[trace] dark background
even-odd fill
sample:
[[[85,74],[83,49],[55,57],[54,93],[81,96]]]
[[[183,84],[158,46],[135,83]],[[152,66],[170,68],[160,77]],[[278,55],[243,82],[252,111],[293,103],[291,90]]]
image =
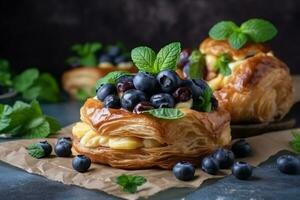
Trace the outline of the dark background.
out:
[[[97,0],[0,0],[0,56],[10,60],[13,67],[19,70],[32,66],[38,67],[44,71],[49,71],[58,76],[68,67],[65,63],[65,59],[70,56],[69,47],[75,42],[97,41],[107,44],[121,41],[130,48],[143,44],[150,46],[156,49],[171,41],[181,41],[183,47],[197,47],[200,41],[206,37],[210,27],[218,21],[223,20],[233,20],[239,23],[253,17],[261,17],[272,21],[279,30],[278,36],[270,42],[277,56],[286,62],[290,66],[292,73],[300,73],[300,68],[298,64],[300,60],[299,52],[300,42],[300,0],[294,0],[205,0]]]

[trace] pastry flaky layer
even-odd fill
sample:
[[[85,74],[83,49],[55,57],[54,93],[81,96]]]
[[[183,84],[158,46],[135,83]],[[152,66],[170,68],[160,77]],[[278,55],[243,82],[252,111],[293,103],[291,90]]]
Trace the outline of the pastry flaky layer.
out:
[[[74,138],[73,147],[74,152],[86,155],[91,158],[93,162],[107,164],[113,167],[127,169],[142,169],[154,167],[169,169],[175,164],[180,161],[188,161],[198,165],[201,157],[211,153],[219,147],[227,146],[231,143],[230,124],[230,115],[225,111],[221,109],[210,113],[199,112],[189,109],[179,109],[186,114],[183,118],[172,120],[162,119],[156,118],[148,114],[136,114],[120,109],[112,109],[104,108],[101,102],[95,99],[90,98],[85,103],[81,109],[81,118],[82,122],[78,123],[73,129],[73,134]]]
[[[205,54],[208,71],[211,71],[211,77],[207,77],[209,85],[216,91],[214,93],[218,100],[221,107],[230,112],[232,122],[268,122],[280,119],[284,117],[290,109],[294,102],[294,93],[293,82],[288,68],[285,63],[276,58],[267,46],[260,44],[251,43],[238,50],[231,48],[227,41],[217,41],[209,38],[203,41],[200,46],[200,51]],[[233,59],[229,66],[231,69],[231,75],[225,77],[220,74],[213,74],[213,68],[215,57],[225,53],[230,55]]]

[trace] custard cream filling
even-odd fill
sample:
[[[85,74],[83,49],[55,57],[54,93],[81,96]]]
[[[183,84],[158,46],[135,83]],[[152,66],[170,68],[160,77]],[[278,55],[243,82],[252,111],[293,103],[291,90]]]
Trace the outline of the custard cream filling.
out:
[[[162,146],[162,144],[155,140],[151,139],[145,139],[136,137],[122,136],[106,136],[100,135],[95,131],[89,127],[86,123],[80,122],[74,126],[72,131],[74,136],[75,136],[80,139],[80,144],[86,147],[92,148],[101,147],[107,147],[113,149],[127,150],[131,150],[141,148],[152,148]]]

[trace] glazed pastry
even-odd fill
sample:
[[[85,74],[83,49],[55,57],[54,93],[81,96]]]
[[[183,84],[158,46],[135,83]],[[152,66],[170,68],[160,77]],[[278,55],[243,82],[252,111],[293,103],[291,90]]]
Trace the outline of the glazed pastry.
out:
[[[145,47],[138,47],[132,51],[132,58],[139,69],[143,69],[135,75],[113,72],[101,79],[97,83],[97,96],[87,100],[80,110],[81,121],[73,127],[73,150],[75,154],[83,154],[89,157],[93,162],[100,163],[123,169],[143,169],[155,167],[170,169],[179,161],[188,161],[196,165],[201,161],[201,157],[208,155],[218,148],[227,146],[231,143],[230,122],[230,116],[228,112],[220,108],[208,85],[202,80],[181,80],[175,71],[177,58],[180,52],[180,43],[172,43],[164,47],[157,55],[158,59],[162,55],[167,55],[171,48],[173,54],[168,59],[168,68],[161,62],[154,67],[153,63],[158,62],[154,51]],[[146,55],[152,51],[152,61],[145,63],[141,66],[142,55]]]
[[[206,78],[209,84],[215,91],[214,93],[219,102],[220,106],[224,108],[230,112],[232,122],[268,122],[281,119],[287,114],[293,104],[294,92],[292,79],[287,65],[275,57],[269,47],[263,44],[257,43],[250,43],[239,49],[233,49],[227,41],[219,41],[209,38],[201,42],[200,49],[201,53],[205,54],[205,59],[208,73]],[[232,59],[229,65],[231,72],[230,76],[225,76],[217,72],[214,66],[219,55],[228,54]],[[216,75],[208,77],[212,73]]]

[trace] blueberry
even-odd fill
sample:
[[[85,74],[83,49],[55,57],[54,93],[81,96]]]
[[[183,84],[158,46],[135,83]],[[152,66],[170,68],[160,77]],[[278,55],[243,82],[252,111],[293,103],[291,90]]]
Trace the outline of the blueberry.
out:
[[[189,73],[190,75],[189,69],[190,71],[190,63],[186,63],[183,67],[183,71],[182,69],[183,73],[183,74],[185,78],[189,78],[190,77]]]
[[[183,85],[190,88],[192,91],[192,93],[193,99],[198,100],[200,96],[202,96],[206,88],[209,87],[207,83],[204,80],[200,79],[193,79],[189,80],[189,79],[185,81],[184,81]]]
[[[169,93],[174,91],[180,84],[181,80],[178,76],[176,72],[172,70],[163,70],[165,71],[161,71],[157,76],[157,78],[156,78],[163,92],[167,92]]]
[[[177,102],[184,102],[190,100],[192,97],[192,93],[190,89],[191,88],[185,87],[180,87],[173,92],[173,96]]]
[[[141,102],[139,103],[135,106],[133,111],[134,113],[139,114],[143,112],[144,111],[154,109],[154,108],[150,102]]]
[[[97,90],[97,98],[101,101],[103,101],[107,96],[112,94],[116,94],[117,92],[115,85],[108,83],[106,84],[105,84],[98,89]]]
[[[184,66],[185,64],[189,62],[189,58],[191,51],[190,49],[184,49],[180,54],[178,64],[180,67]]]
[[[107,54],[111,57],[115,57],[119,55],[121,53],[121,49],[117,46],[109,46],[107,50]]]
[[[118,96],[114,95],[108,95],[104,100],[104,107],[106,108],[110,108],[119,109],[121,107],[120,98]]]
[[[121,103],[122,107],[123,108],[127,110],[132,111],[137,104],[143,101],[147,101],[145,100],[147,99],[145,93],[139,90],[134,89],[130,89],[125,92],[124,93],[121,99]]]
[[[72,146],[72,139],[69,137],[60,137],[59,139],[58,137],[57,144],[64,143],[68,144],[71,148]]]
[[[43,149],[45,153],[45,156],[49,156],[51,154],[52,150],[52,146],[46,141],[40,141],[39,144]]]
[[[159,93],[161,94],[156,94],[151,97],[150,100],[151,104],[156,108],[173,108],[175,106],[175,102],[174,97],[167,93]]]
[[[90,168],[91,162],[90,158],[86,157],[88,156],[81,155],[77,155],[74,159],[73,157],[72,163],[72,167],[77,171],[83,173],[81,172],[85,172]]]
[[[106,62],[111,63],[112,63],[112,59],[107,55],[106,54],[102,54],[99,59],[99,63],[108,63]]]
[[[207,156],[209,157],[205,157],[202,161],[202,165],[201,166],[202,170],[209,174],[210,174],[214,175],[218,173],[219,169],[219,164],[217,160],[211,156]]]
[[[138,72],[135,76],[133,80],[134,85],[136,89],[140,90],[148,94],[152,94],[157,90],[158,84],[156,78],[152,74],[145,72]]]
[[[187,162],[178,162],[173,168],[173,173],[177,179],[184,181],[188,181],[194,179],[195,169],[193,165],[191,163]]]
[[[235,156],[236,157],[241,158],[249,156],[251,153],[251,147],[249,143],[244,140],[246,139],[241,139],[237,141],[232,145],[231,149],[233,152]]]
[[[245,162],[235,162],[232,168],[232,174],[237,178],[241,180],[245,180],[249,178],[252,174],[253,168],[252,166]]]
[[[72,150],[71,152],[72,145],[73,144],[69,142],[71,141],[63,138],[62,138],[58,140],[54,148],[54,150],[55,154],[59,157],[68,157],[72,155]]]
[[[114,59],[114,63],[117,64],[127,62],[129,61],[128,57],[125,55],[121,55],[119,56],[118,56]]]
[[[117,88],[118,92],[124,92],[130,89],[134,89],[133,78],[135,76],[122,76],[122,78],[121,76],[117,82]]]
[[[234,155],[232,151],[226,149],[220,148],[218,149],[217,149],[213,155],[214,158],[218,161],[220,169],[227,169],[231,167],[234,161]]]
[[[280,156],[277,160],[277,166],[279,170],[283,173],[288,174],[296,174],[300,173],[300,160],[295,157],[291,155],[282,155],[284,156]]]

